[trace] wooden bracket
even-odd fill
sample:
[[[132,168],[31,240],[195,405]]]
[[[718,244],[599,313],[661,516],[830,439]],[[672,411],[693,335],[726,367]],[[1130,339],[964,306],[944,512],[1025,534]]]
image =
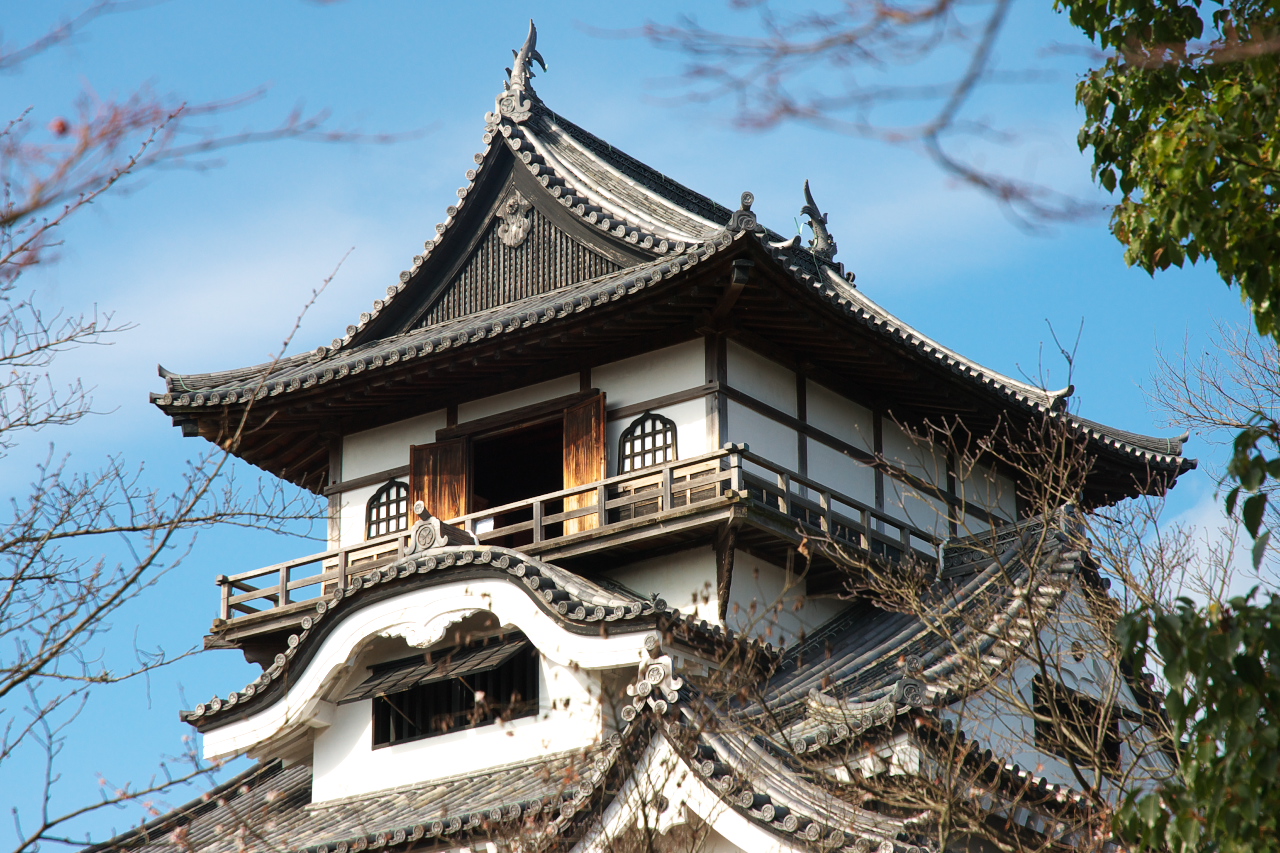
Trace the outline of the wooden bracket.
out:
[[[731,520],[722,525],[715,542],[715,550],[717,566],[717,592],[720,620],[722,624],[726,622],[728,611],[728,602],[731,586],[736,541],[737,523]]]
[[[745,258],[733,260],[729,283],[712,313],[709,323],[712,327],[717,327],[729,313],[735,305],[749,280],[751,270],[754,266],[754,262]]]

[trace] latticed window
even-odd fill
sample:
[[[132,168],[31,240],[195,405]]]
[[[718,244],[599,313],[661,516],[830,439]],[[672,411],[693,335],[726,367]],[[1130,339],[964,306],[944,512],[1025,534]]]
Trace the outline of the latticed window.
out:
[[[407,529],[408,525],[408,510],[409,490],[405,482],[391,481],[378,490],[369,501],[367,505],[366,521],[367,525],[366,538],[370,539]]]
[[[676,426],[673,421],[660,415],[647,412],[627,427],[620,438],[618,473],[623,474],[677,460]]]

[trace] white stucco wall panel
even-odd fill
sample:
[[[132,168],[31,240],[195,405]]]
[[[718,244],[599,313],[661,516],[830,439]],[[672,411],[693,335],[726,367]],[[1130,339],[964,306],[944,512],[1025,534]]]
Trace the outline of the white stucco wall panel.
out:
[[[833,436],[869,452],[873,451],[874,433],[874,422],[872,411],[809,379],[806,389],[806,407],[807,423]]]
[[[343,440],[342,468],[341,479],[350,480],[392,468],[409,464],[409,446],[435,442],[435,431],[446,425],[445,411],[441,410],[394,423],[345,436]]]
[[[983,465],[973,464],[961,469],[957,484],[957,495],[967,503],[974,505],[1007,520],[1016,519],[1016,488],[1012,480],[996,473]]]
[[[368,700],[337,706],[333,725],[317,734],[314,746],[313,802],[321,802],[488,769],[496,765],[532,760],[544,754],[592,746],[601,738],[603,728],[598,677],[543,660],[539,671],[539,715],[376,748],[372,744],[372,701]]]
[[[609,573],[610,578],[644,595],[658,594],[671,606],[712,623],[719,623],[716,558],[712,548],[708,546],[635,562]]]
[[[580,390],[581,385],[580,376],[573,374],[465,403],[458,405],[458,420],[459,424],[575,393]]]
[[[807,441],[808,470],[811,478],[822,484],[873,507],[875,500],[875,470],[809,437]]]
[[[948,508],[946,503],[938,498],[924,494],[890,477],[885,477],[885,512],[893,518],[908,522],[916,527],[940,537],[945,538],[948,534]]]
[[[776,646],[794,646],[802,633],[808,635],[846,608],[846,604],[836,599],[806,597],[805,579],[739,549],[735,555],[725,624],[734,630],[762,638]]]
[[[774,463],[793,471],[798,468],[798,440],[795,430],[768,418],[731,400],[727,409],[727,433],[729,442],[748,444],[750,451],[765,458]],[[770,478],[774,476],[749,462],[745,464],[746,469]]]
[[[885,416],[882,421],[883,454],[888,461],[931,484],[945,488],[947,483],[947,464],[946,453],[927,440],[909,434],[890,418]]]
[[[703,385],[705,381],[705,344],[701,338],[593,368],[591,372],[592,386],[605,392],[607,403],[610,407],[631,405]]]
[[[709,451],[706,422],[706,406],[702,400],[691,400],[673,405],[656,408],[651,411],[671,419],[676,425],[677,459],[687,459]],[[640,415],[635,417],[609,421],[606,430],[609,462],[607,470],[611,476],[618,474],[619,442],[623,431]],[[606,401],[612,403],[607,396]]]
[[[727,341],[727,379],[730,386],[793,416],[798,414],[796,393],[797,385],[794,372],[732,341]]]

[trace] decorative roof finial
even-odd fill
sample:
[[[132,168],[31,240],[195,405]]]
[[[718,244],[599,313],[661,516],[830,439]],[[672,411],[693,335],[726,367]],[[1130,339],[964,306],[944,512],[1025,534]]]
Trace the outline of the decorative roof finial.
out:
[[[504,84],[504,93],[497,98],[498,115],[507,117],[518,124],[528,119],[532,111],[532,97],[536,97],[530,82],[535,75],[531,64],[537,62],[545,72],[547,67],[543,58],[536,47],[537,33],[535,24],[531,18],[529,32],[523,47],[518,51],[513,51],[514,57],[513,67],[506,69],[509,78]]]
[[[801,209],[801,215],[809,216],[809,224],[813,233],[809,246],[811,252],[817,259],[831,263],[837,251],[837,246],[827,227],[827,215],[822,213],[817,206],[810,189],[809,183],[806,179],[804,186],[804,191],[806,203]]]
[[[758,226],[756,215],[751,209],[754,199],[753,193],[746,191],[741,194],[740,209],[732,214],[729,222],[726,227],[729,231],[755,231]]]
[[[514,60],[512,69],[507,69],[509,78],[509,88],[515,88],[523,90],[529,88],[529,81],[535,76],[532,67],[531,63],[536,61],[545,72],[547,67],[543,58],[536,48],[537,33],[535,23],[531,18],[529,31],[526,41],[519,51],[513,50]]]

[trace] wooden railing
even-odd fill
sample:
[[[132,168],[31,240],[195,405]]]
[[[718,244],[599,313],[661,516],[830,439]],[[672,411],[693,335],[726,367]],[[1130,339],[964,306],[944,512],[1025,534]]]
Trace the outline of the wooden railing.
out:
[[[480,543],[540,551],[596,531],[642,526],[650,515],[655,522],[683,509],[719,499],[748,499],[832,540],[894,559],[910,552],[935,561],[940,540],[931,533],[751,452],[743,445],[727,445],[724,449],[638,472],[612,477],[587,486],[565,489],[450,519],[449,523],[474,535]],[[220,618],[225,621],[305,602],[339,586],[345,588],[349,577],[374,570],[402,558],[407,550],[408,530],[234,575],[217,577],[221,595]],[[566,497],[585,505],[565,510]]]

